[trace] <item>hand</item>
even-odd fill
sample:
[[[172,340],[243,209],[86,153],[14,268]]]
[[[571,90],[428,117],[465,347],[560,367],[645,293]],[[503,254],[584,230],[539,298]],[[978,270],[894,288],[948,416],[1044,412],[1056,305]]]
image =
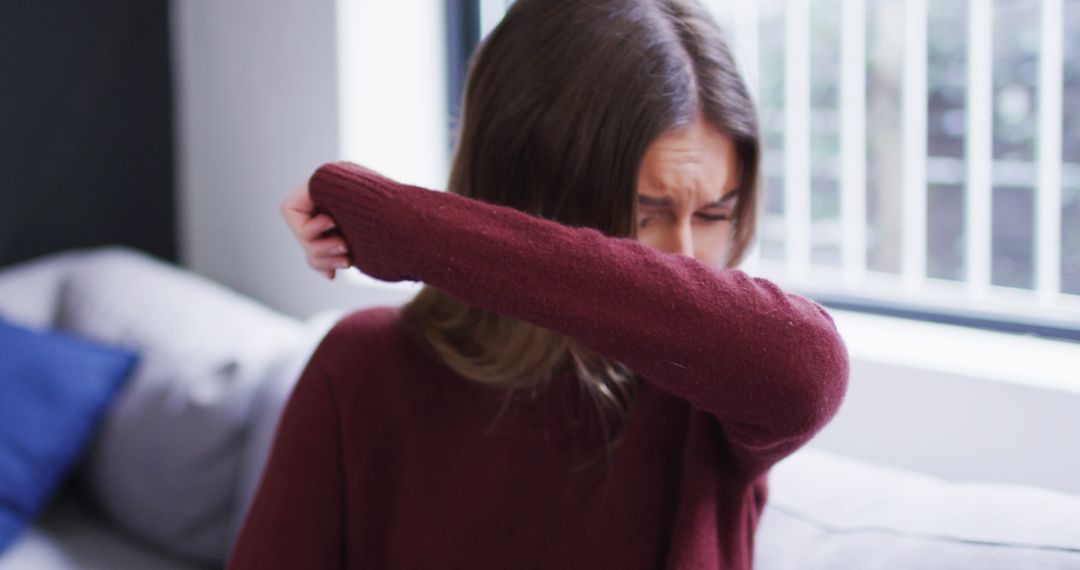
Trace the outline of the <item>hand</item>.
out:
[[[341,236],[333,219],[325,214],[316,214],[314,205],[311,199],[307,181],[296,188],[281,205],[281,212],[303,248],[310,266],[332,280],[337,269],[348,268],[350,264],[347,245]]]

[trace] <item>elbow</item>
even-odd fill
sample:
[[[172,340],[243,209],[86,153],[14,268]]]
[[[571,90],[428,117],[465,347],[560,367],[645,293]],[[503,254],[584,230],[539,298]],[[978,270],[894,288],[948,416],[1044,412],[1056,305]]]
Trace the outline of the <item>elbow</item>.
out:
[[[824,310],[814,304],[814,315],[803,323],[798,333],[792,335],[794,345],[798,348],[790,352],[775,372],[778,386],[784,393],[786,423],[789,437],[808,440],[827,425],[838,412],[846,396],[850,368],[849,357],[846,346],[832,320]]]

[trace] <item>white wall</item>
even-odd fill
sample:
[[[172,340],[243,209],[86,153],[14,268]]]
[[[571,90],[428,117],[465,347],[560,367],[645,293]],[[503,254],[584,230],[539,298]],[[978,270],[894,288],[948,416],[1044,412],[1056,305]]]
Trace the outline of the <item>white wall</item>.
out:
[[[929,474],[948,480],[1037,485],[1080,495],[1080,374],[1080,344],[932,323],[923,323],[842,311],[831,311],[850,352],[852,367],[847,397],[837,416],[810,445],[824,450]]]
[[[1035,485],[1080,495],[1080,394],[1006,384],[946,373],[935,373],[896,365],[854,360],[848,396],[836,419],[812,442],[813,447],[883,464],[915,470],[952,481],[970,481]]]
[[[181,258],[184,265],[230,287],[300,317],[328,307],[355,307],[383,302],[379,293],[362,293],[340,278],[331,283],[305,266],[301,251],[277,212],[281,200],[321,163],[339,158],[335,0],[173,0],[172,9],[178,144],[178,200]]]

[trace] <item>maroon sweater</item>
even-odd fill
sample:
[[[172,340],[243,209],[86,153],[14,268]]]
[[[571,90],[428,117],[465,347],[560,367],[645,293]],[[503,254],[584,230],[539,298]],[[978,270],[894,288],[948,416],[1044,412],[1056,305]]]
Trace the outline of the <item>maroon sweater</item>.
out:
[[[475,305],[567,334],[600,354],[624,363],[639,375],[640,386],[620,442],[602,475],[584,465],[603,452],[603,435],[575,378],[568,373],[555,377],[538,394],[517,396],[503,411],[503,391],[462,378],[440,363],[415,335],[399,308],[360,310],[341,321],[323,340],[299,381],[281,421],[269,463],[228,565],[237,570],[352,568],[610,568],[749,569],[752,565],[754,534],[766,497],[768,468],[807,442],[836,412],[847,388],[847,351],[828,314],[816,304],[738,270],[718,270],[685,256],[662,253],[630,239],[610,238],[592,229],[574,228],[457,195],[402,185],[356,165],[340,163],[320,167],[309,183],[315,203],[339,222],[357,268],[382,281],[419,280]]]

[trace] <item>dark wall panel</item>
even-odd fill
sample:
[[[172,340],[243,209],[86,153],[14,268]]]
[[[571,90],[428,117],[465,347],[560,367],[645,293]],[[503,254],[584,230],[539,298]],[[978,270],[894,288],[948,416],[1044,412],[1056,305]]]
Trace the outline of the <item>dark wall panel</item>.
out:
[[[167,2],[163,0],[32,0],[0,3],[0,266],[68,248],[112,244],[130,245],[166,259],[176,259],[171,82]]]

